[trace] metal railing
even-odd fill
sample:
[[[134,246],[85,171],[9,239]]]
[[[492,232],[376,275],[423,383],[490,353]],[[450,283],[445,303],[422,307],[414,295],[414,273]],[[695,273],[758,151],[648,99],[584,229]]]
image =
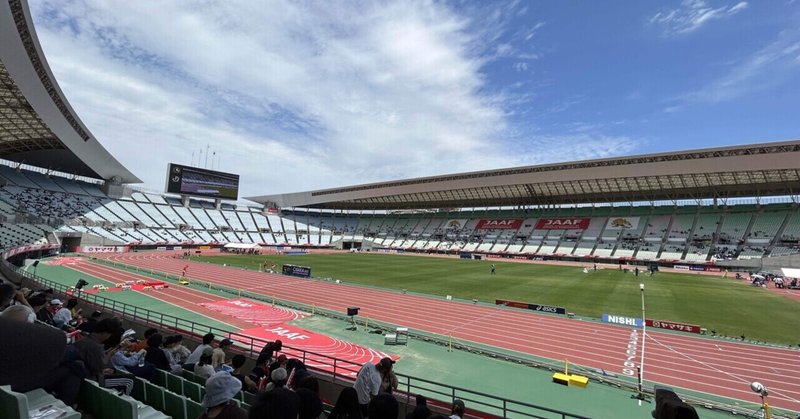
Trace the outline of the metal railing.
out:
[[[448,406],[455,399],[464,400],[472,410],[489,415],[508,417],[579,419],[588,419],[588,417],[506,398],[403,374],[396,373],[400,386],[396,395],[400,401],[413,403],[413,394],[423,394]],[[105,311],[121,318],[131,321],[191,335],[198,338],[204,334],[209,333],[229,338],[237,342],[236,349],[254,358],[268,341],[188,320],[107,298],[100,295],[81,292],[71,292],[70,297],[80,299],[82,303]],[[329,376],[335,380],[350,382],[361,367],[359,364],[318,353],[284,345],[282,352],[288,356],[297,358],[307,365],[311,364],[318,374]],[[21,277],[20,286],[36,285],[53,289],[56,294],[68,295],[68,286],[38,276],[2,261],[5,273],[9,270]]]

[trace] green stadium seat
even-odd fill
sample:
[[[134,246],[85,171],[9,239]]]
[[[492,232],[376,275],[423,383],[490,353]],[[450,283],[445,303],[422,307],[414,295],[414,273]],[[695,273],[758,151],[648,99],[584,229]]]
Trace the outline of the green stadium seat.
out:
[[[170,416],[174,419],[195,419],[196,417],[187,418],[186,399],[182,396],[169,391],[165,391],[164,394],[165,408],[164,413]]]
[[[146,403],[154,408],[159,411],[164,412],[165,408],[164,397],[165,390],[161,387],[157,385],[153,384],[149,382],[145,382],[145,393]]]
[[[186,399],[186,412],[187,418],[199,418],[203,414],[205,409],[202,407],[200,403],[192,400]]]
[[[243,396],[243,400],[245,403],[250,405],[253,404],[257,397],[256,394],[252,393],[248,391],[244,391],[242,392]]]
[[[156,375],[158,384],[162,386],[162,387],[166,387],[167,385],[167,377],[169,373],[165,371],[160,369],[156,369]]]
[[[203,397],[202,387],[198,384],[194,382],[188,381],[184,381],[184,396],[198,403],[202,402],[202,395]]]
[[[192,371],[184,370],[183,369],[182,374],[183,378],[190,381],[195,381],[195,375]]]
[[[74,410],[41,389],[37,389],[27,393],[18,393],[11,390],[9,386],[0,386],[0,417],[5,418],[13,418],[28,419],[34,414],[42,413],[47,410],[64,412],[58,417],[62,419],[80,419],[80,413]]]
[[[141,402],[145,402],[145,384],[146,380],[135,376],[134,381],[134,387],[132,393],[133,398]]]
[[[168,390],[180,395],[184,395],[184,391],[183,389],[184,383],[184,379],[180,376],[170,373],[166,373],[166,387]]]

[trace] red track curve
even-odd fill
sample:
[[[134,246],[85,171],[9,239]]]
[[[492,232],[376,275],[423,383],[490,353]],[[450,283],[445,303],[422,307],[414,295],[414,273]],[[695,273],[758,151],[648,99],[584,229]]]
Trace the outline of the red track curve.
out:
[[[557,360],[567,359],[577,364],[621,374],[632,329],[616,326],[443,300],[431,297],[405,295],[390,291],[288,277],[177,259],[167,252],[102,256],[115,261],[177,275],[189,264],[188,276],[195,279],[333,310],[343,310],[348,306],[359,306],[363,317],[474,342]],[[648,333],[644,374],[646,380],[751,402],[758,402],[749,388],[749,382],[760,381],[770,389],[770,403],[775,407],[800,411],[800,352],[791,349],[762,346],[659,332],[650,329]],[[638,366],[642,342],[638,342],[635,361]]]

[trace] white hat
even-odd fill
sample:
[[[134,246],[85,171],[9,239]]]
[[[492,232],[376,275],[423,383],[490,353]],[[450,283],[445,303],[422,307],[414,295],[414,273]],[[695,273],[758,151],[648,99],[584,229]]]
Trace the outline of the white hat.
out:
[[[50,303],[52,305],[62,305],[63,303],[58,299],[52,299]]]
[[[242,387],[242,383],[238,378],[234,377],[228,372],[218,372],[208,378],[205,384],[205,394],[201,402],[202,407],[207,408],[217,406],[234,398],[238,394]]]

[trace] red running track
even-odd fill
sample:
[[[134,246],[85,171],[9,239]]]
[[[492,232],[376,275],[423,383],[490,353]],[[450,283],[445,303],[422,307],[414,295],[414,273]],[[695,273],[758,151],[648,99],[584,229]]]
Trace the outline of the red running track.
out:
[[[455,338],[556,360],[567,360],[586,367],[601,369],[623,375],[624,363],[632,361],[638,366],[641,346],[639,330],[618,326],[464,303],[321,281],[315,281],[182,260],[169,253],[132,253],[101,256],[117,261],[179,276],[188,263],[187,276],[195,279],[333,310],[342,310],[349,306],[361,306],[360,316]],[[760,381],[770,389],[770,403],[775,407],[800,411],[800,352],[786,348],[777,348],[660,332],[650,329],[647,335],[644,380],[756,403],[757,397],[749,388],[749,382]],[[627,350],[633,334],[637,339],[633,360],[628,360]]]
[[[384,357],[391,356],[394,360],[399,357],[324,335],[308,332],[294,326],[283,323],[306,315],[280,307],[243,312],[240,306],[231,305],[229,300],[219,304],[221,297],[181,286],[174,286],[162,290],[152,289],[141,293],[151,297],[197,313],[231,326],[232,331],[244,336],[254,337],[263,341],[281,338],[297,349],[337,358],[356,364],[371,362],[375,363]],[[122,270],[87,262],[83,259],[74,261],[67,266],[73,269],[114,284],[127,281],[151,280],[152,278]],[[306,357],[307,365],[332,372],[334,368],[329,359],[315,359]],[[303,337],[289,337],[284,334],[282,338],[269,330],[280,327]],[[290,356],[301,356],[300,352],[285,347],[284,352]],[[264,306],[260,303],[243,299],[235,301],[248,302],[256,306]],[[355,376],[355,372],[343,371],[340,363],[339,372]],[[257,351],[261,348],[251,348]]]

